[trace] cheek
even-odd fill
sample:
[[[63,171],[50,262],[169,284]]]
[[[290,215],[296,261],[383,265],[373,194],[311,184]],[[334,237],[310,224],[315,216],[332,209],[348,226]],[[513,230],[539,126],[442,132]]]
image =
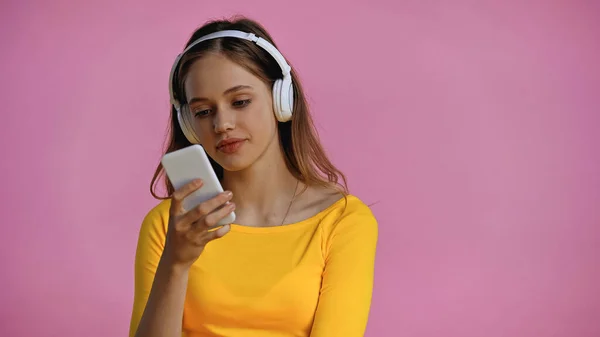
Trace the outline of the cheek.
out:
[[[266,106],[266,104],[262,104],[260,107],[256,107],[252,113],[250,114],[251,118],[248,118],[247,123],[251,123],[253,130],[259,130],[266,134],[268,133],[267,130],[270,130],[276,126],[276,120],[272,109],[270,106]]]
[[[202,144],[211,144],[214,140],[214,130],[212,122],[210,119],[206,119],[202,120],[197,120],[195,123],[195,130]]]
[[[273,132],[275,125],[274,121],[269,116],[265,114],[261,114],[260,116],[256,116],[256,118],[247,118],[245,121],[243,126],[240,126],[244,129],[250,134],[252,139],[255,144],[261,144],[269,141]]]

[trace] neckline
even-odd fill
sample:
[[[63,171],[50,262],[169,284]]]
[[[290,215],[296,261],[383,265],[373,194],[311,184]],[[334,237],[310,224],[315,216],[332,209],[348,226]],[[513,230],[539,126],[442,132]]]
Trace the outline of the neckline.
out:
[[[293,223],[278,226],[262,227],[248,226],[235,223],[230,224],[230,231],[234,232],[251,233],[276,233],[288,231],[297,229],[308,225],[324,217],[328,213],[341,204],[347,199],[354,197],[351,195],[347,195],[337,200],[326,208],[310,217],[300,221]]]

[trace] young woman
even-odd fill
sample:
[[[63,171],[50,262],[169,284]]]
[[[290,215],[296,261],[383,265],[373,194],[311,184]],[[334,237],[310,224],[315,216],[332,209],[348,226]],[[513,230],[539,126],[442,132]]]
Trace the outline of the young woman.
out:
[[[141,226],[135,262],[135,296],[129,336],[147,337],[204,336],[270,336],[353,337],[363,336],[367,322],[372,294],[375,255],[378,231],[377,222],[367,205],[347,192],[345,177],[328,159],[317,137],[302,88],[295,73],[280,54],[269,35],[260,24],[245,18],[209,22],[194,32],[185,50],[175,62],[170,83],[172,104],[168,152],[200,143],[209,156],[226,192],[187,212],[182,209],[182,199],[203,185],[196,181],[176,191],[165,178],[169,196],[148,213]],[[207,230],[233,210],[237,216],[234,224]],[[164,172],[159,165],[151,185],[152,193],[156,198],[155,185]]]

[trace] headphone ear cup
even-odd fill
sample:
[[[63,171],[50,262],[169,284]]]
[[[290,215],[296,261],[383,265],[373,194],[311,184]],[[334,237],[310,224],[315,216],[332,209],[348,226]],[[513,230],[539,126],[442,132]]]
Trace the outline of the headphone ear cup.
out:
[[[286,76],[284,79],[279,79],[275,81],[273,88],[273,94],[274,110],[276,117],[279,122],[285,122],[290,121],[292,117],[294,100],[293,93],[294,95],[293,88],[291,78]]]
[[[189,112],[185,109],[185,105],[178,109],[176,108],[177,113],[177,117],[179,125],[184,135],[188,141],[192,144],[199,144],[199,140],[197,138],[196,134],[192,128],[189,122],[189,118],[185,116],[189,116]],[[182,113],[182,109],[184,110]]]
[[[278,121],[281,121],[281,87],[282,81],[279,79],[274,82],[273,87],[272,93],[273,103],[273,107],[275,116]]]

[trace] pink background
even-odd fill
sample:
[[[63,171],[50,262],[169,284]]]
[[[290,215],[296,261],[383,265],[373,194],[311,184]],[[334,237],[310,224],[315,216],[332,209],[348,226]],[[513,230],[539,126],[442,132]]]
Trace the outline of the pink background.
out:
[[[600,336],[600,8],[596,1],[373,1],[368,6],[366,1],[227,1],[224,5],[217,1],[2,1],[0,58],[2,117],[0,125],[2,190],[1,195],[0,336],[124,336],[128,329],[133,289],[133,257],[141,218],[156,203],[148,193],[148,184],[159,157],[168,115],[167,77],[172,61],[193,29],[209,18],[241,13],[262,21],[300,74],[308,91],[322,138],[334,161],[349,175],[352,191],[372,206],[381,224],[373,305],[367,336],[478,337],[585,337]]]

